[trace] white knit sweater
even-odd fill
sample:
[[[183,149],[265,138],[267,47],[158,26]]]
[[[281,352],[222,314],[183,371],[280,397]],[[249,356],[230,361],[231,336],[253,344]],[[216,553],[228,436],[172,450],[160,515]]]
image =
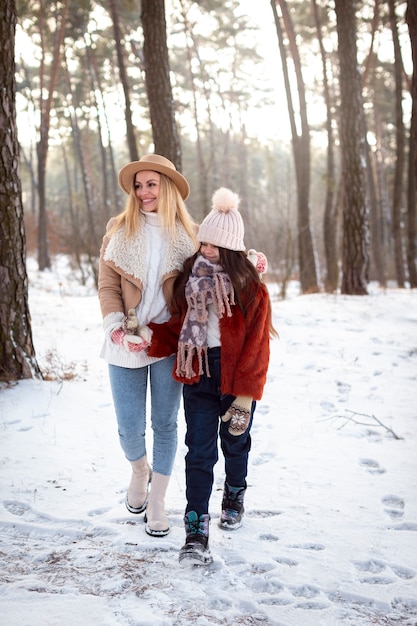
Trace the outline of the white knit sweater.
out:
[[[143,257],[136,274],[140,273],[144,287],[141,300],[135,312],[142,327],[152,321],[162,323],[169,319],[169,311],[162,290],[162,283],[161,278],[163,274],[165,258],[167,248],[168,236],[160,224],[158,213],[142,213],[145,217],[144,239],[144,248],[145,264],[143,264]],[[160,359],[147,356],[146,350],[138,353],[128,352],[124,347],[113,343],[107,331],[100,355],[107,363],[128,368],[139,368],[150,364]],[[120,320],[115,318],[119,315],[115,314],[114,327],[120,326]],[[106,320],[108,330],[112,326],[108,324],[109,320]],[[134,264],[134,255],[129,261]]]

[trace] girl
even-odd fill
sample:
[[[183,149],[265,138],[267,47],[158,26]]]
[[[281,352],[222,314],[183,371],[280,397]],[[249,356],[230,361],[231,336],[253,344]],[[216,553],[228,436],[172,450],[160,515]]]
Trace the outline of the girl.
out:
[[[170,318],[170,307],[174,280],[182,269],[184,260],[196,251],[197,245],[195,237],[196,227],[183,202],[189,195],[189,183],[176,169],[173,163],[162,156],[150,154],[124,166],[119,173],[119,184],[128,195],[125,211],[109,221],[100,254],[98,290],[106,338],[100,355],[108,362],[110,382],[117,419],[120,444],[133,469],[125,501],[127,509],[132,513],[139,514],[146,510],[146,533],[160,537],[169,533],[169,523],[164,506],[165,496],[177,448],[177,418],[182,386],[172,378],[173,356],[161,359],[152,357],[146,352],[152,335],[147,326],[150,321],[164,322]],[[153,474],[148,463],[145,441],[146,417],[146,402],[148,377],[150,381],[151,403],[151,424],[153,432]],[[148,488],[152,473],[152,482],[148,500]]]
[[[250,431],[256,403],[262,396],[269,360],[269,337],[277,334],[271,323],[271,307],[268,291],[245,252],[243,222],[238,209],[239,197],[230,190],[221,187],[213,196],[213,209],[200,226],[197,237],[200,244],[200,250],[184,263],[184,272],[177,278],[174,289],[173,308],[175,313],[169,322],[161,326],[151,324],[153,336],[150,354],[159,355],[175,350],[177,354],[173,375],[176,380],[184,383],[183,394],[187,430],[185,440],[188,450],[185,461],[186,473],[185,545],[181,548],[179,559],[182,564],[209,564],[213,560],[208,546],[209,528],[209,501],[212,491],[214,466],[218,459],[218,435],[225,461],[225,479],[220,520],[220,528],[233,531],[241,526],[243,516],[249,453],[251,445]]]

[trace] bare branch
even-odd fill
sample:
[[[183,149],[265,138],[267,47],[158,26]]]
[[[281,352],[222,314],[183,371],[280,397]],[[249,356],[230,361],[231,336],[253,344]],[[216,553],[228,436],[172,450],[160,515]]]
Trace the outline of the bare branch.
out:
[[[371,427],[379,426],[391,434],[394,439],[399,440],[404,439],[399,436],[390,428],[378,419],[375,415],[371,415],[357,412],[346,409],[345,412],[349,415],[335,415],[331,417],[326,419],[334,421],[335,420],[344,420],[342,424],[337,428],[340,430],[345,427],[347,423],[351,422],[356,424]],[[374,421],[372,422],[366,422],[356,419],[356,416],[367,418]]]

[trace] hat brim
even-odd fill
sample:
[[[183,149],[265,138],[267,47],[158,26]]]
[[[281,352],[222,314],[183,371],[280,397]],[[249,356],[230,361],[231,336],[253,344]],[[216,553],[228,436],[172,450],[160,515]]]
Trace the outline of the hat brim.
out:
[[[128,194],[130,193],[135,174],[141,171],[155,171],[165,175],[175,183],[183,200],[187,199],[190,193],[190,187],[188,182],[182,174],[172,167],[171,167],[149,157],[147,160],[134,161],[124,166],[119,172],[118,182],[121,188]]]

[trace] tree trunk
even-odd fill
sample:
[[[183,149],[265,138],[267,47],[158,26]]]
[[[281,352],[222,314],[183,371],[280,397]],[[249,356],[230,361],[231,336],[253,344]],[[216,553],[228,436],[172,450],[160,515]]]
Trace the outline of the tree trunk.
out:
[[[410,287],[417,288],[417,269],[416,265],[417,257],[417,210],[416,187],[415,163],[416,159],[416,144],[417,132],[416,128],[417,122],[417,116],[416,101],[413,105],[411,126],[409,146],[408,177],[408,191],[407,200],[408,204],[407,211],[407,262]]]
[[[101,163],[103,204],[104,220],[105,224],[112,214],[114,203],[111,202],[109,190],[109,180],[111,177],[108,168],[108,161],[106,148],[103,142],[104,130],[101,120],[102,117],[106,118],[106,113],[103,96],[95,61],[94,51],[91,47],[90,40],[85,32],[84,37],[86,57],[85,58],[86,68],[90,81],[91,86],[90,90],[92,99],[95,104],[98,113],[96,118],[97,126],[97,140]],[[100,94],[100,100],[98,99],[97,94]],[[68,81],[71,81],[69,76]]]
[[[65,81],[67,86],[69,99],[72,105],[70,109],[71,111],[70,118],[75,151],[81,173],[84,193],[87,218],[87,231],[83,241],[86,249],[84,250],[90,255],[99,248],[99,239],[96,234],[94,211],[93,193],[91,187],[90,176],[87,170],[84,148],[81,137],[77,114],[77,111],[81,108],[76,98],[76,94],[72,86],[70,73],[67,64],[65,66]]]
[[[408,25],[411,43],[413,66],[413,73],[411,89],[412,101],[412,117],[410,142],[409,167],[408,200],[408,234],[407,257],[410,285],[411,288],[417,288],[417,278],[416,259],[417,255],[416,240],[416,196],[417,174],[417,3],[413,0],[408,0],[406,14],[406,20]]]
[[[110,0],[109,3],[110,12],[113,24],[116,50],[118,62],[118,68],[124,94],[125,102],[125,112],[126,130],[129,153],[131,161],[135,161],[139,159],[132,117],[130,98],[130,90],[124,59],[122,43],[122,38],[120,29],[118,9],[116,0]]]
[[[323,76],[323,88],[326,107],[327,156],[326,191],[325,207],[323,225],[323,234],[326,264],[325,288],[327,292],[332,293],[337,289],[338,283],[337,229],[337,206],[335,202],[335,189],[336,185],[335,176],[334,151],[332,100],[330,93],[327,68],[327,57],[322,38],[322,32],[318,9],[316,0],[312,0],[313,10],[321,56]]]
[[[47,231],[46,186],[46,165],[49,147],[49,135],[52,104],[60,65],[61,46],[64,38],[68,5],[68,0],[63,0],[61,11],[57,10],[56,28],[52,53],[52,60],[48,87],[45,86],[45,61],[49,52],[45,48],[44,42],[45,34],[45,6],[43,2],[40,3],[39,27],[42,50],[40,73],[41,86],[40,93],[40,122],[39,141],[37,145],[38,169],[39,218],[38,239],[38,264],[41,271],[50,267],[50,261],[48,248]],[[48,96],[44,100],[44,91]]]
[[[282,29],[276,7],[275,0],[271,0],[271,6],[273,11],[281,55],[290,120],[297,185],[297,201],[298,243],[300,282],[303,293],[311,293],[319,291],[317,280],[312,238],[311,234],[309,210],[310,176],[310,141],[304,85],[301,72],[301,65],[291,20],[285,0],[278,0],[281,10],[292,56],[297,82],[301,128],[301,134],[299,135],[296,128],[295,115],[288,72],[287,59]]]
[[[370,243],[371,255],[371,279],[376,279],[382,287],[386,287],[385,272],[385,260],[382,246],[383,242],[381,204],[378,200],[376,180],[377,180],[377,164],[375,158],[375,168],[373,165],[371,148],[366,140],[367,179],[370,207],[370,227],[371,239]]]
[[[146,83],[152,129],[153,133],[155,152],[164,156],[172,161],[178,170],[182,170],[181,148],[176,125],[174,104],[170,79],[170,71],[166,35],[165,5],[164,0],[142,0],[142,22],[144,38],[144,59]]]
[[[189,84],[192,94],[193,103],[194,121],[196,136],[197,167],[198,171],[199,201],[199,206],[208,208],[209,204],[207,177],[207,168],[205,163],[203,145],[201,134],[198,110],[198,102],[199,96],[195,82],[193,70],[193,51],[199,62],[200,69],[201,65],[198,55],[195,41],[193,36],[192,27],[190,27],[187,17],[187,10],[182,0],[180,0],[181,10],[185,30],[186,48],[189,78]],[[193,45],[193,50],[188,43],[190,37]]]
[[[363,117],[360,79],[357,60],[355,4],[352,0],[334,0],[337,19],[338,47],[340,70],[341,109],[340,114],[342,165],[344,181],[343,238],[343,259],[342,294],[363,295],[367,294],[367,282],[366,273],[368,261],[368,221],[365,194],[365,146],[362,121]]]
[[[402,205],[403,191],[403,173],[405,161],[405,155],[404,151],[405,139],[402,105],[402,66],[401,51],[398,37],[396,13],[394,0],[388,0],[389,4],[390,23],[394,47],[395,96],[396,124],[396,152],[394,182],[393,199],[392,203],[395,264],[398,287],[404,288],[405,284],[405,275],[403,245]]]
[[[16,95],[14,49],[16,21],[16,9],[15,2],[10,0],[0,0],[0,74],[2,78],[2,95],[0,99],[0,273],[0,381],[11,381],[30,378],[41,375],[36,360],[32,337],[28,299],[28,283],[26,269],[25,240],[21,186],[18,169],[19,165],[19,155],[16,122],[15,95]]]

